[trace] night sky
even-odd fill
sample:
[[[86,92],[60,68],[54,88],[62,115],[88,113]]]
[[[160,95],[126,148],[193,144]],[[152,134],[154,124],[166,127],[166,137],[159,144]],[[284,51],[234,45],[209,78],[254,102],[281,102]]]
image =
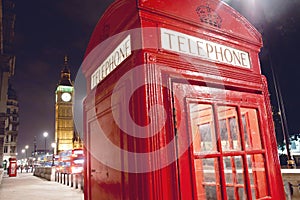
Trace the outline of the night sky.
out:
[[[51,135],[47,140],[48,149],[54,140],[55,118],[55,89],[60,77],[60,72],[65,54],[69,56],[69,64],[73,81],[82,62],[84,53],[91,34],[97,22],[104,11],[113,0],[54,0],[50,1],[30,0],[16,0],[16,19],[15,40],[16,64],[15,75],[12,82],[17,92],[20,109],[20,124],[19,131],[18,152],[28,144],[33,152],[33,140],[36,135],[38,149],[44,148],[44,139],[42,135],[45,130]],[[300,39],[299,33],[300,29],[300,2],[296,0],[224,0],[245,16],[263,34],[264,42],[267,46],[261,52],[262,71],[267,76],[270,86],[272,104],[276,107],[275,95],[272,86],[272,79],[269,68],[271,58],[273,67],[277,73],[286,110],[290,134],[300,133],[300,125],[298,115],[300,108],[298,104],[300,100],[300,86],[298,82],[300,75],[299,53]]]
[[[30,151],[33,151],[33,140],[36,135],[38,149],[44,149],[44,143],[43,132],[47,131],[49,134],[47,141],[47,147],[51,149],[51,143],[54,142],[55,120],[55,90],[60,78],[60,73],[64,60],[64,56],[68,54],[69,60],[69,66],[71,70],[71,77],[73,81],[82,62],[84,53],[91,34],[98,20],[112,0],[90,0],[86,1],[78,0],[58,0],[50,1],[30,0],[26,1],[22,0],[16,0],[16,21],[15,38],[16,64],[15,75],[13,78],[13,85],[17,92],[20,110],[20,120],[18,144],[18,153],[27,143],[30,147]]]

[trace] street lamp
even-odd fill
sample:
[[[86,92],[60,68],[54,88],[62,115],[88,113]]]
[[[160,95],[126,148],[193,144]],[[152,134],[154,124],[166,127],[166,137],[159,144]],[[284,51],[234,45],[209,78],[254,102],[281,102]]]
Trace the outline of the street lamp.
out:
[[[46,141],[48,134],[48,132],[44,132],[43,135],[45,138],[45,146],[44,148],[45,152],[45,156],[46,154]]]
[[[25,149],[23,149],[20,151],[24,154],[25,153]]]
[[[25,154],[25,149],[23,149],[21,150],[22,154]],[[24,163],[23,162],[23,158],[22,161],[22,166]],[[24,159],[24,156],[23,157]]]
[[[52,162],[52,166],[54,166],[54,160],[55,156],[54,158],[54,153],[56,145],[56,143],[52,143],[51,146],[53,149]]]
[[[26,145],[25,148],[26,158],[27,160],[27,153],[29,146],[30,145]]]
[[[36,158],[37,150],[37,145],[36,136],[34,136],[34,142],[33,140],[34,148],[34,158]]]

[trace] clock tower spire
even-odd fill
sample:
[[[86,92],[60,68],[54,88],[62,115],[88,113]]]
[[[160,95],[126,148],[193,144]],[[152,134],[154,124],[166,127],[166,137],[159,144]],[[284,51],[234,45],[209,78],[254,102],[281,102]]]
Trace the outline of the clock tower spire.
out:
[[[73,86],[73,85],[71,81],[71,75],[70,70],[68,66],[68,56],[65,56],[64,60],[64,64],[62,69],[61,72],[61,76],[60,78],[59,85],[72,86]]]
[[[70,69],[68,65],[68,58],[69,57],[65,56],[64,61],[60,75],[60,79],[57,86],[55,94],[56,98],[55,107],[55,137],[56,147],[55,152],[58,153],[65,150],[73,150],[74,131],[73,112],[73,106],[74,88],[71,80],[71,76]]]

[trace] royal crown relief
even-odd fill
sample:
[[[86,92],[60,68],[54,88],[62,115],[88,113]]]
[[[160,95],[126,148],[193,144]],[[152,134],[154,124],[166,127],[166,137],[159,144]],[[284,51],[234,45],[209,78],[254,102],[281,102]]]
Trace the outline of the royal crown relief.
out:
[[[206,5],[202,5],[197,7],[196,10],[197,13],[201,22],[208,24],[215,27],[221,28],[222,24],[222,19],[216,11],[212,9],[208,3]]]

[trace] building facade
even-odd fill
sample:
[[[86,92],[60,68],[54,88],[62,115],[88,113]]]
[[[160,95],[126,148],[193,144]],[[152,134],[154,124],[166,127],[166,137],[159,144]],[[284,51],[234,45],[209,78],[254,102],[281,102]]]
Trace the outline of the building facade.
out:
[[[5,134],[5,122],[7,118],[6,116],[7,106],[7,100],[8,86],[9,78],[14,75],[15,59],[13,48],[14,33],[15,15],[14,11],[15,5],[12,0],[0,0],[0,167],[2,166],[4,146]]]
[[[56,96],[55,113],[55,139],[56,145],[55,152],[56,154],[62,151],[80,147],[81,145],[81,141],[79,137],[75,128],[73,118],[74,120],[73,110],[74,88],[73,84],[71,80],[71,75],[70,70],[68,66],[68,59],[69,58],[65,57],[64,65],[62,71],[61,69],[61,74],[59,82],[55,92]]]
[[[13,157],[15,158],[17,154],[17,148],[19,120],[19,106],[16,93],[15,91],[10,84],[8,90],[7,110],[6,114],[7,114],[6,118],[5,127],[4,148],[3,152],[4,154],[3,160],[8,162],[9,158]]]

